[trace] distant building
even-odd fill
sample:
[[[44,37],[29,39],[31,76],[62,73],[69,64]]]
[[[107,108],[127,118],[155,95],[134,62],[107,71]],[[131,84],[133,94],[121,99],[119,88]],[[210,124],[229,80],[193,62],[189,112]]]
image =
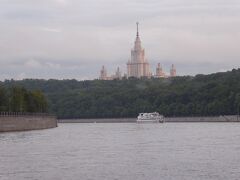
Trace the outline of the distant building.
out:
[[[103,65],[102,68],[100,72],[100,76],[99,79],[102,80],[108,80],[107,75],[107,71]]]
[[[113,78],[118,79],[122,79],[122,77],[121,72],[119,67],[118,66],[116,73],[115,72],[115,77]]]
[[[117,69],[114,75],[110,76],[107,75],[107,71],[105,67],[106,66],[102,66],[102,69],[100,71],[100,75],[99,79],[102,80],[109,80],[118,79],[122,79],[122,77],[121,72],[119,66]]]
[[[159,78],[162,77],[162,78],[167,76],[165,74],[163,71],[163,69],[160,63],[158,63],[158,65],[156,69],[156,72],[155,77]]]
[[[173,63],[170,70],[170,77],[175,77],[176,75],[176,69]]]
[[[141,41],[139,35],[138,26],[138,22],[137,25],[137,33],[135,42],[134,47],[131,51],[131,60],[128,61],[127,66],[127,73],[128,77],[138,77],[136,78],[145,77],[150,77],[151,75],[149,64],[147,60],[146,58],[145,60],[145,51],[141,46]]]
[[[162,67],[160,63],[159,62],[156,68],[156,74],[152,75],[148,61],[145,57],[145,51],[142,47],[141,45],[141,41],[139,35],[139,30],[138,26],[139,24],[137,21],[137,30],[136,37],[133,49],[131,51],[131,59],[128,61],[127,66],[127,73],[124,74],[124,78],[134,77],[139,78],[144,77],[151,78],[149,77],[162,78],[175,77],[176,75],[176,69],[174,65],[173,63],[170,70],[170,75],[168,75],[164,72]],[[107,75],[106,67],[102,66],[99,79],[102,80],[122,79],[123,78],[120,70],[118,66],[117,70],[114,75],[110,76]]]

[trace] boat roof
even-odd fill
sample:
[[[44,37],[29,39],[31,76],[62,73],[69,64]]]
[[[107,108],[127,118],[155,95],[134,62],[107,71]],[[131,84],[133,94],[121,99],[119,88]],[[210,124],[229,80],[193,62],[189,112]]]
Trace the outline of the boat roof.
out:
[[[138,113],[141,114],[160,114],[157,112],[153,112],[151,113]]]

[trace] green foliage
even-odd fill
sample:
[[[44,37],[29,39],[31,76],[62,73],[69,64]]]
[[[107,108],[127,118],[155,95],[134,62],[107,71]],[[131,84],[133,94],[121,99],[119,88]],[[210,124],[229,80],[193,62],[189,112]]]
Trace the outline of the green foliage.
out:
[[[105,81],[99,80],[86,81],[66,80],[39,80],[29,79],[21,81],[7,81],[3,82],[4,87],[8,88],[14,85],[22,86],[29,90],[34,91],[39,89],[44,92],[48,100],[50,111],[57,114],[59,118],[79,118],[136,117],[139,112],[146,112],[157,111],[166,116],[210,116],[238,114],[240,106],[240,69],[236,70],[223,73],[217,73],[209,75],[197,75],[194,77],[186,76],[164,79],[154,79],[135,79],[135,78],[120,80]],[[32,100],[30,104],[38,110],[45,111],[46,103],[43,95],[31,93]],[[24,90],[17,89],[18,94],[13,96],[14,102],[18,104],[11,105],[18,110],[26,109],[25,99],[29,96],[18,96],[19,91],[24,94]],[[0,90],[0,100],[6,101],[6,94]],[[3,107],[0,102],[0,108],[5,108]]]
[[[47,102],[45,97],[42,92],[38,91],[28,91],[24,88],[22,87],[15,86],[11,87],[0,87],[0,112],[8,111],[9,112],[46,112],[47,110]]]

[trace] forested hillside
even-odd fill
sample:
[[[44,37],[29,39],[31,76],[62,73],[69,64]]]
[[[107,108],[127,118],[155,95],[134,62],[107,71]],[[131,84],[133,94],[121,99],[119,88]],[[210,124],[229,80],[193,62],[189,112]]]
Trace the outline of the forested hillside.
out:
[[[47,100],[42,92],[38,91],[39,90],[32,91],[28,91],[24,88],[15,86],[5,87],[4,88],[2,84],[0,86],[0,112],[28,112],[40,113],[47,112]]]
[[[17,85],[22,86],[30,90],[40,90],[44,92],[48,100],[50,111],[57,114],[59,118],[94,118],[127,117],[136,117],[139,112],[148,112],[157,111],[167,116],[208,116],[223,115],[238,114],[240,103],[240,69],[227,72],[208,75],[198,75],[194,77],[188,76],[178,77],[166,79],[131,79],[106,81],[98,80],[87,81],[65,80],[38,80],[30,79],[19,81],[5,81],[0,84],[6,88]]]

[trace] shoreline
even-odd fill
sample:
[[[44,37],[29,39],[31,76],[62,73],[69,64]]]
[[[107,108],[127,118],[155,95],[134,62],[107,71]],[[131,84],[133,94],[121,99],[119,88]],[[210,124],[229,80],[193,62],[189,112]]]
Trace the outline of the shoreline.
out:
[[[55,116],[43,114],[37,114],[27,115],[21,114],[23,115],[1,115],[0,118],[0,133],[7,132],[27,131],[32,130],[38,130],[54,128],[58,126],[57,124],[57,120]]]
[[[167,123],[172,123],[191,122],[191,123],[198,122],[240,122],[240,117],[237,115],[226,115],[228,116],[223,116],[205,117],[168,117],[164,118],[164,122]],[[104,118],[99,119],[95,118],[93,119],[58,119],[58,123],[136,123],[137,118],[108,118],[102,119]]]

